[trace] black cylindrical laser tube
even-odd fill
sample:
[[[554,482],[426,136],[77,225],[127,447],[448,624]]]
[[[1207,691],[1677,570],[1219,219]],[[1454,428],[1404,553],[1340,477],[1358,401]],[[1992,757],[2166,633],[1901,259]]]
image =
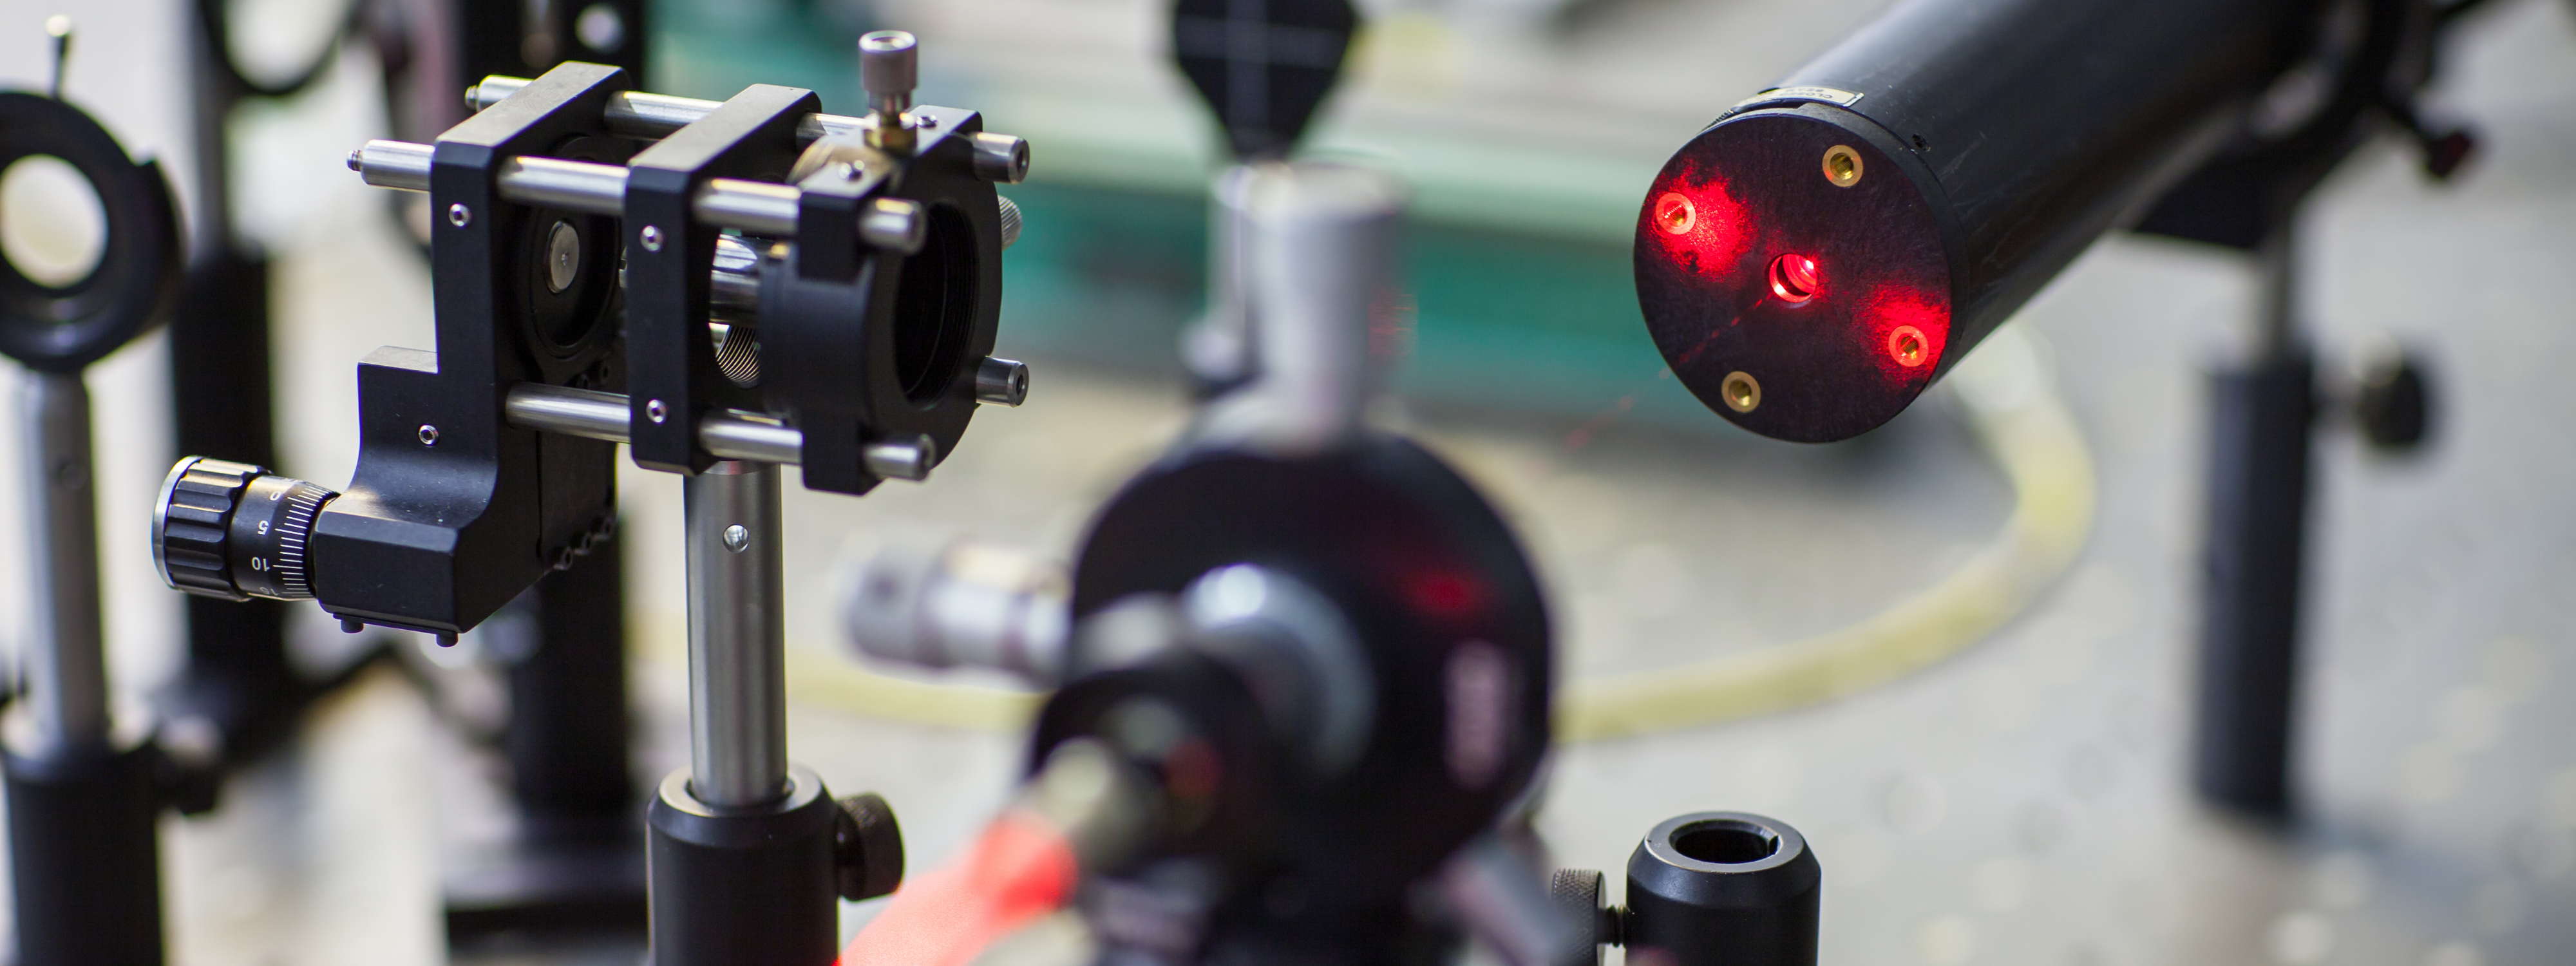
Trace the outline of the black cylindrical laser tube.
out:
[[[1643,200],[1634,253],[1641,309],[1656,343],[1684,384],[1721,415],[1764,436],[1818,442],[1853,437],[1890,419],[2099,236],[2135,220],[2147,205],[2246,130],[2249,105],[2308,50],[2321,0],[1903,0],[1884,15],[1722,116],[1670,159]]]

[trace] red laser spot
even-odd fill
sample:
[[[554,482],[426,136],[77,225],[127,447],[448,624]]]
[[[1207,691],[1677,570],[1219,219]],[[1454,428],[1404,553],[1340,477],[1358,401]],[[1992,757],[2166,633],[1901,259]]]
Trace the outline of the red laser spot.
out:
[[[1724,177],[1694,160],[1679,159],[1679,167],[1669,169],[1654,185],[1641,212],[1641,236],[1653,239],[1658,250],[1671,262],[1706,276],[1724,277],[1735,272],[1739,262],[1749,250],[1755,233],[1746,208],[1731,196]]]
[[[1928,342],[1921,331],[1914,326],[1904,325],[1896,328],[1890,335],[1887,343],[1890,356],[1903,366],[1910,368],[1919,366],[1929,361]]]
[[[1783,254],[1772,261],[1769,270],[1769,282],[1772,292],[1785,303],[1802,304],[1814,298],[1820,289],[1819,269],[1815,260],[1807,256],[1796,254]]]
[[[1076,856],[1064,834],[1045,821],[1020,813],[1006,813],[988,826],[959,863],[913,877],[901,885],[884,911],[844,949],[838,966],[967,966],[992,941],[1063,907],[1073,893],[1080,875]]]
[[[1431,571],[1417,575],[1407,582],[1406,590],[1410,605],[1416,612],[1438,617],[1456,617],[1472,613],[1485,607],[1487,594],[1481,583],[1471,576],[1447,571]],[[1587,436],[1591,426],[1577,432]]]
[[[1933,365],[1942,358],[1951,316],[1943,294],[1923,292],[1908,286],[1888,284],[1872,288],[1855,317],[1873,357],[1880,361],[1881,372],[1894,382],[1913,382],[1927,377]]]
[[[1666,233],[1678,235],[1688,233],[1697,221],[1695,208],[1687,197],[1677,192],[1666,192],[1656,200],[1654,214],[1656,224]]]

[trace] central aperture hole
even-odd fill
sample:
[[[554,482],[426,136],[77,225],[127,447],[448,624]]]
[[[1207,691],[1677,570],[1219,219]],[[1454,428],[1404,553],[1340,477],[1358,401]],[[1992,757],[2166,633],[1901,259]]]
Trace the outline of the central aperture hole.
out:
[[[1769,279],[1772,290],[1782,300],[1793,304],[1806,302],[1815,296],[1819,287],[1819,269],[1814,259],[1800,254],[1784,254],[1774,259],[1769,270]]]
[[[1672,840],[1675,850],[1687,858],[1713,864],[1746,864],[1770,857],[1778,850],[1778,839],[1769,831],[1750,824],[1733,822],[1712,822],[1687,826],[1677,831]]]
[[[902,261],[896,298],[894,342],[895,372],[907,398],[916,405],[929,405],[942,397],[965,363],[964,355],[976,321],[978,270],[973,227],[962,212],[948,205],[933,205],[924,248]]]
[[[30,155],[11,164],[0,175],[0,253],[23,277],[39,285],[60,289],[78,284],[95,272],[106,250],[106,216],[101,199],[86,177],[65,160],[47,155]]]

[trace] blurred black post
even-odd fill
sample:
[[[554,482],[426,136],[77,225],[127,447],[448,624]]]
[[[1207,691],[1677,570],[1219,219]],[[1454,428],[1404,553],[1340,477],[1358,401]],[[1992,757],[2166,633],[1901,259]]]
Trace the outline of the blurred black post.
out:
[[[2212,374],[2204,587],[2193,775],[2196,790],[2208,801],[2257,817],[2288,818],[2312,432],[2316,414],[2313,356],[2297,329],[2291,232],[2285,224],[2257,250],[2263,266],[2263,332],[2251,359]]]
[[[189,261],[181,296],[168,328],[174,438],[180,454],[210,454],[266,466],[277,466],[271,380],[268,259],[235,236],[230,204],[227,120],[245,93],[203,17],[188,16],[196,178]],[[238,603],[191,596],[187,598],[187,660],[178,688],[176,714],[204,718],[221,733],[223,759],[233,763],[259,755],[289,734],[306,698],[305,687],[288,664],[284,643],[285,603],[261,599]]]

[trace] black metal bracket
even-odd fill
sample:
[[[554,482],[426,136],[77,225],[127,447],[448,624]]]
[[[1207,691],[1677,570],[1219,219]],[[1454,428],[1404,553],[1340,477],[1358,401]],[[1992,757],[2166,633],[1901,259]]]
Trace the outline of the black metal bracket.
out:
[[[698,420],[714,409],[729,408],[741,393],[719,369],[707,330],[710,293],[709,274],[720,229],[699,223],[691,208],[696,194],[711,178],[726,177],[783,182],[799,149],[795,133],[799,117],[820,111],[820,99],[810,90],[756,84],[641,153],[630,162],[624,216],[628,228],[630,444],[636,464],[650,468],[695,474],[717,461],[697,439]]]
[[[624,71],[599,65],[565,64],[541,77],[519,96],[469,119],[440,137],[431,173],[437,352],[382,348],[359,365],[362,449],[351,488],[324,508],[311,536],[315,596],[339,618],[452,634],[474,626],[562,561],[614,516],[613,446],[599,441],[552,437],[509,427],[501,408],[508,388],[521,381],[564,382],[573,363],[605,357],[616,326],[606,304],[561,341],[570,357],[550,360],[529,339],[524,273],[532,262],[524,248],[535,211],[499,197],[497,169],[516,154],[544,154],[574,139],[607,137],[602,117],[608,96],[629,87]],[[590,230],[584,284],[615,288],[614,239]]]

